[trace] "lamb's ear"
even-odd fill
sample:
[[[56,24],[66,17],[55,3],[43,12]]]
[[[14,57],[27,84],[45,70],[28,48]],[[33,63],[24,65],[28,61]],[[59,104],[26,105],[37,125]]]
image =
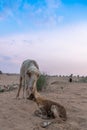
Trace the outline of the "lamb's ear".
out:
[[[31,76],[31,72],[27,71],[26,73],[30,78]]]
[[[29,97],[27,99],[35,101],[35,97],[33,93],[31,93]]]

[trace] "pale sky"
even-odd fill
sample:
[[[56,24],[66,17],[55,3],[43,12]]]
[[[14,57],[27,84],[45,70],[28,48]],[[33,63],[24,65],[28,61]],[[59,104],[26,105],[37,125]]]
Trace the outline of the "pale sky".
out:
[[[40,69],[40,71],[48,74],[55,75],[70,75],[71,73],[75,75],[87,75],[87,1],[85,0],[0,0],[0,70],[2,70],[2,72],[9,73],[19,73],[20,71],[20,67],[22,62],[27,59],[32,59],[36,60],[39,65]]]

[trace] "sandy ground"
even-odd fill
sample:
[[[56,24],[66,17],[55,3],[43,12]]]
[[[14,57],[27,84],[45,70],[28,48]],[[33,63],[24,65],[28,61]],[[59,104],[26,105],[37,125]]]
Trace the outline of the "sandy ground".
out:
[[[55,123],[46,128],[42,128],[40,127],[40,123],[45,120],[35,116],[34,113],[35,110],[38,109],[36,104],[32,101],[27,101],[27,102],[23,99],[22,98],[19,100],[15,99],[17,91],[17,89],[16,89],[12,91],[0,93],[0,130],[41,130],[45,129],[50,130],[87,130],[87,83],[81,83],[77,82],[69,83],[67,78],[61,77],[49,77],[48,80],[48,85],[46,86],[46,90],[40,93],[49,99],[51,99],[60,103],[66,108],[68,118],[66,122],[64,123]],[[2,74],[4,75],[0,75],[0,86],[7,85],[19,84],[19,75],[8,75]]]

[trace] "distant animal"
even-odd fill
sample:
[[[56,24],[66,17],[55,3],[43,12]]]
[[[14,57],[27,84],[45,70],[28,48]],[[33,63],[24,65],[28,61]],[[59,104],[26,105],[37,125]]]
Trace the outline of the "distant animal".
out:
[[[25,97],[27,99],[32,91],[34,86],[35,89],[37,81],[40,75],[39,67],[36,61],[35,60],[31,60],[29,59],[27,60],[26,60],[22,63],[20,71],[20,81],[17,94],[16,97],[17,99],[19,96],[21,88],[23,88],[23,99]]]
[[[34,90],[33,93],[35,95],[31,96],[35,99],[34,100],[37,104],[39,108],[42,119],[43,117],[44,119],[44,114],[45,116],[45,117],[50,118],[55,118],[59,117],[62,121],[66,121],[67,120],[67,116],[66,111],[64,107],[65,106],[63,106],[60,104],[56,102],[43,98],[37,91],[38,90]]]
[[[72,73],[69,77],[69,82],[72,82],[73,75]]]

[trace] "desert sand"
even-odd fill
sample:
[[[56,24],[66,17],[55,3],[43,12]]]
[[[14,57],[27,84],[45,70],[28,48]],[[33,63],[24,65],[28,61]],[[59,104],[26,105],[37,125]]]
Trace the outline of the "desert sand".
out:
[[[49,76],[47,82],[46,89],[45,89],[41,92],[40,93],[47,98],[60,103],[61,104],[66,108],[67,114],[67,121],[63,123],[55,123],[50,125],[46,128],[41,128],[40,123],[44,120],[39,117],[37,117],[34,115],[34,111],[38,108],[35,102],[29,100],[25,101],[25,99],[22,99],[22,92],[21,90],[20,100],[17,100],[16,97],[17,89],[19,82],[19,75],[13,74],[14,75],[5,74],[1,74],[0,77],[0,87],[7,86],[15,86],[16,89],[14,89],[11,91],[1,92],[0,95],[0,130],[41,130],[45,129],[50,130],[87,130],[87,83],[74,82],[70,83],[68,82],[68,78],[66,77]]]

